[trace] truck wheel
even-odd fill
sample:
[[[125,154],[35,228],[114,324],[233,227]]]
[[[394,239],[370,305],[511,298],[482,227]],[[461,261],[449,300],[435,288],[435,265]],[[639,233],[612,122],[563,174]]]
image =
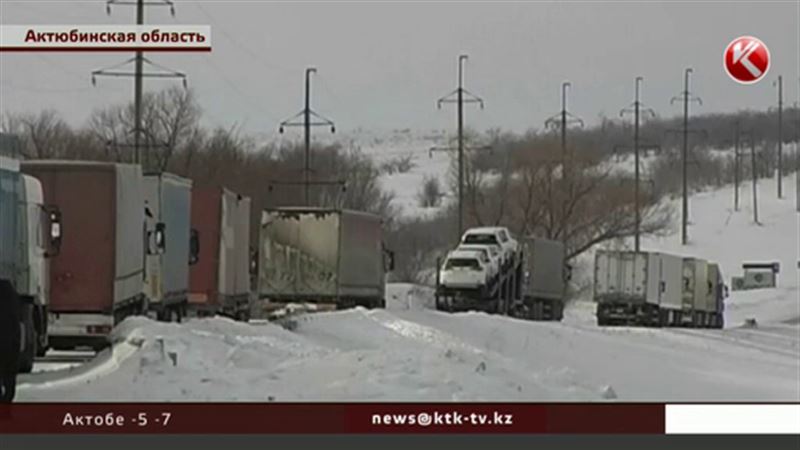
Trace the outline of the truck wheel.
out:
[[[19,368],[19,373],[29,373],[33,370],[34,359],[37,352],[37,337],[34,326],[32,308],[30,305],[24,305],[20,329],[21,335],[21,350]]]

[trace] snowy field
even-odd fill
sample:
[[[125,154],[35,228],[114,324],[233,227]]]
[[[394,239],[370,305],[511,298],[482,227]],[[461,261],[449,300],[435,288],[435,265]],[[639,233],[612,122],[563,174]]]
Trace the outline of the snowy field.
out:
[[[729,285],[731,276],[740,274],[742,261],[780,261],[779,288],[756,291],[733,291],[726,308],[725,330],[656,329],[596,326],[593,303],[584,300],[571,303],[562,323],[531,322],[479,313],[448,314],[432,310],[432,293],[428,288],[394,283],[387,288],[387,310],[358,309],[301,315],[287,329],[272,323],[244,324],[221,318],[194,320],[181,324],[158,323],[144,318],[129,318],[114,331],[115,346],[85,366],[21,376],[19,401],[588,401],[800,401],[800,300],[798,292],[798,216],[794,208],[794,176],[786,178],[787,198],[778,202],[773,179],[760,182],[760,225],[753,224],[748,184],[742,187],[742,211],[733,213],[731,188],[697,194],[691,200],[690,246],[680,246],[677,222],[669,236],[644,240],[642,248],[703,257],[719,262]],[[754,329],[741,326],[750,317],[759,324]]]

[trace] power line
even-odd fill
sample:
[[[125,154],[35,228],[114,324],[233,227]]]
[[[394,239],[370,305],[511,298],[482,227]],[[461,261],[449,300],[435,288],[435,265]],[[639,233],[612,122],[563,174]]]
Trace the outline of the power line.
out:
[[[458,86],[452,93],[440,98],[437,102],[437,108],[441,109],[442,104],[447,103],[457,103],[457,135],[458,145],[457,145],[458,157],[458,222],[457,239],[460,239],[463,229],[463,196],[464,174],[464,141],[463,137],[464,119],[464,112],[463,108],[465,103],[478,103],[483,110],[484,105],[483,100],[468,91],[463,87],[464,81],[463,66],[468,57],[467,55],[463,54],[458,56]]]
[[[584,124],[583,120],[568,112],[567,107],[567,90],[572,86],[570,82],[566,81],[562,83],[561,96],[561,111],[545,121],[545,128],[549,128],[555,130],[560,130],[561,140],[561,182],[563,197],[561,204],[561,220],[562,240],[564,243],[564,254],[567,255],[568,221],[566,216],[567,212],[567,191],[572,189],[568,186],[567,179],[569,172],[567,168],[567,130],[572,124],[582,128]]]
[[[621,117],[632,112],[634,116],[634,133],[633,144],[635,164],[634,197],[635,219],[635,251],[640,252],[640,225],[641,219],[639,199],[640,184],[640,157],[639,152],[640,148],[639,135],[641,113],[655,117],[655,112],[650,108],[643,108],[644,105],[640,102],[640,86],[644,78],[640,76],[635,78],[635,99],[631,107],[621,110],[620,115]]]
[[[776,82],[773,82],[773,86],[777,86],[778,101],[777,112],[778,127],[777,128],[777,153],[778,159],[777,163],[778,167],[777,178],[777,195],[780,200],[783,196],[782,182],[783,160],[783,142],[782,123],[783,101],[783,89],[782,76],[779,75]]]
[[[674,132],[678,131],[682,132],[683,139],[682,154],[682,245],[687,245],[688,241],[688,216],[689,212],[688,203],[688,137],[689,133],[704,133],[704,131],[698,130],[691,130],[688,128],[689,114],[689,104],[695,100],[701,106],[703,101],[698,97],[691,94],[689,90],[689,83],[690,75],[694,70],[691,68],[686,68],[684,74],[684,89],[679,95],[672,98],[670,102],[672,104],[676,101],[683,102],[684,111],[683,116],[683,127],[679,130],[669,130]]]
[[[310,206],[310,184],[337,184],[344,185],[344,181],[317,181],[311,182],[309,176],[311,171],[310,162],[311,128],[317,126],[330,126],[332,133],[335,133],[335,126],[333,122],[317,113],[311,109],[311,74],[316,72],[316,68],[308,67],[305,72],[305,98],[303,110],[279,124],[279,133],[283,133],[286,127],[302,126],[304,129],[304,140],[305,144],[303,178],[305,205]],[[277,184],[298,184],[291,180],[290,182],[274,182]],[[302,117],[302,121],[296,120]]]
[[[134,77],[134,127],[132,131],[134,135],[134,147],[135,162],[142,164],[146,169],[148,164],[146,154],[143,162],[141,156],[141,136],[144,131],[142,125],[142,100],[143,78],[147,77],[156,78],[178,78],[182,80],[184,87],[186,87],[186,74],[166,68],[145,58],[142,51],[137,50],[134,57],[124,62],[107,68],[92,71],[92,84],[98,76],[121,77]],[[111,15],[111,5],[117,5],[136,6],[136,25],[144,25],[144,6],[169,6],[172,17],[176,14],[172,0],[107,0],[106,5],[107,14]],[[144,72],[143,67],[145,63],[162,71],[159,72]],[[134,72],[129,72],[118,70],[129,63],[134,63]]]

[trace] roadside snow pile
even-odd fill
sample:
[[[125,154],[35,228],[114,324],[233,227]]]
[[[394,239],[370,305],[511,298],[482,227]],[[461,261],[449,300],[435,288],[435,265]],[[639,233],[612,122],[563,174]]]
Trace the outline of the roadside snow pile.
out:
[[[77,380],[65,379],[46,389],[28,386],[20,390],[20,401],[308,401],[513,400],[602,399],[602,389],[561,383],[552,377],[521,368],[506,358],[471,345],[436,329],[399,319],[387,311],[358,309],[340,312],[309,314],[298,318],[296,332],[290,332],[274,324],[248,325],[221,318],[194,320],[181,324],[158,323],[144,318],[132,318],[123,322],[114,332],[115,348],[122,345],[135,346],[137,350],[119,362],[115,371],[97,376],[86,375]]]

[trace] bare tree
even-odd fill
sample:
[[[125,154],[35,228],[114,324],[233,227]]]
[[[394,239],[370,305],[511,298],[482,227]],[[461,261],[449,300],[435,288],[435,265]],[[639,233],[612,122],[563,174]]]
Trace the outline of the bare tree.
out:
[[[21,140],[21,147],[22,156],[26,158],[37,159],[57,158],[66,154],[71,142],[72,130],[55,110],[44,110],[36,114],[6,115],[3,121],[3,128],[5,132],[16,134]]]

